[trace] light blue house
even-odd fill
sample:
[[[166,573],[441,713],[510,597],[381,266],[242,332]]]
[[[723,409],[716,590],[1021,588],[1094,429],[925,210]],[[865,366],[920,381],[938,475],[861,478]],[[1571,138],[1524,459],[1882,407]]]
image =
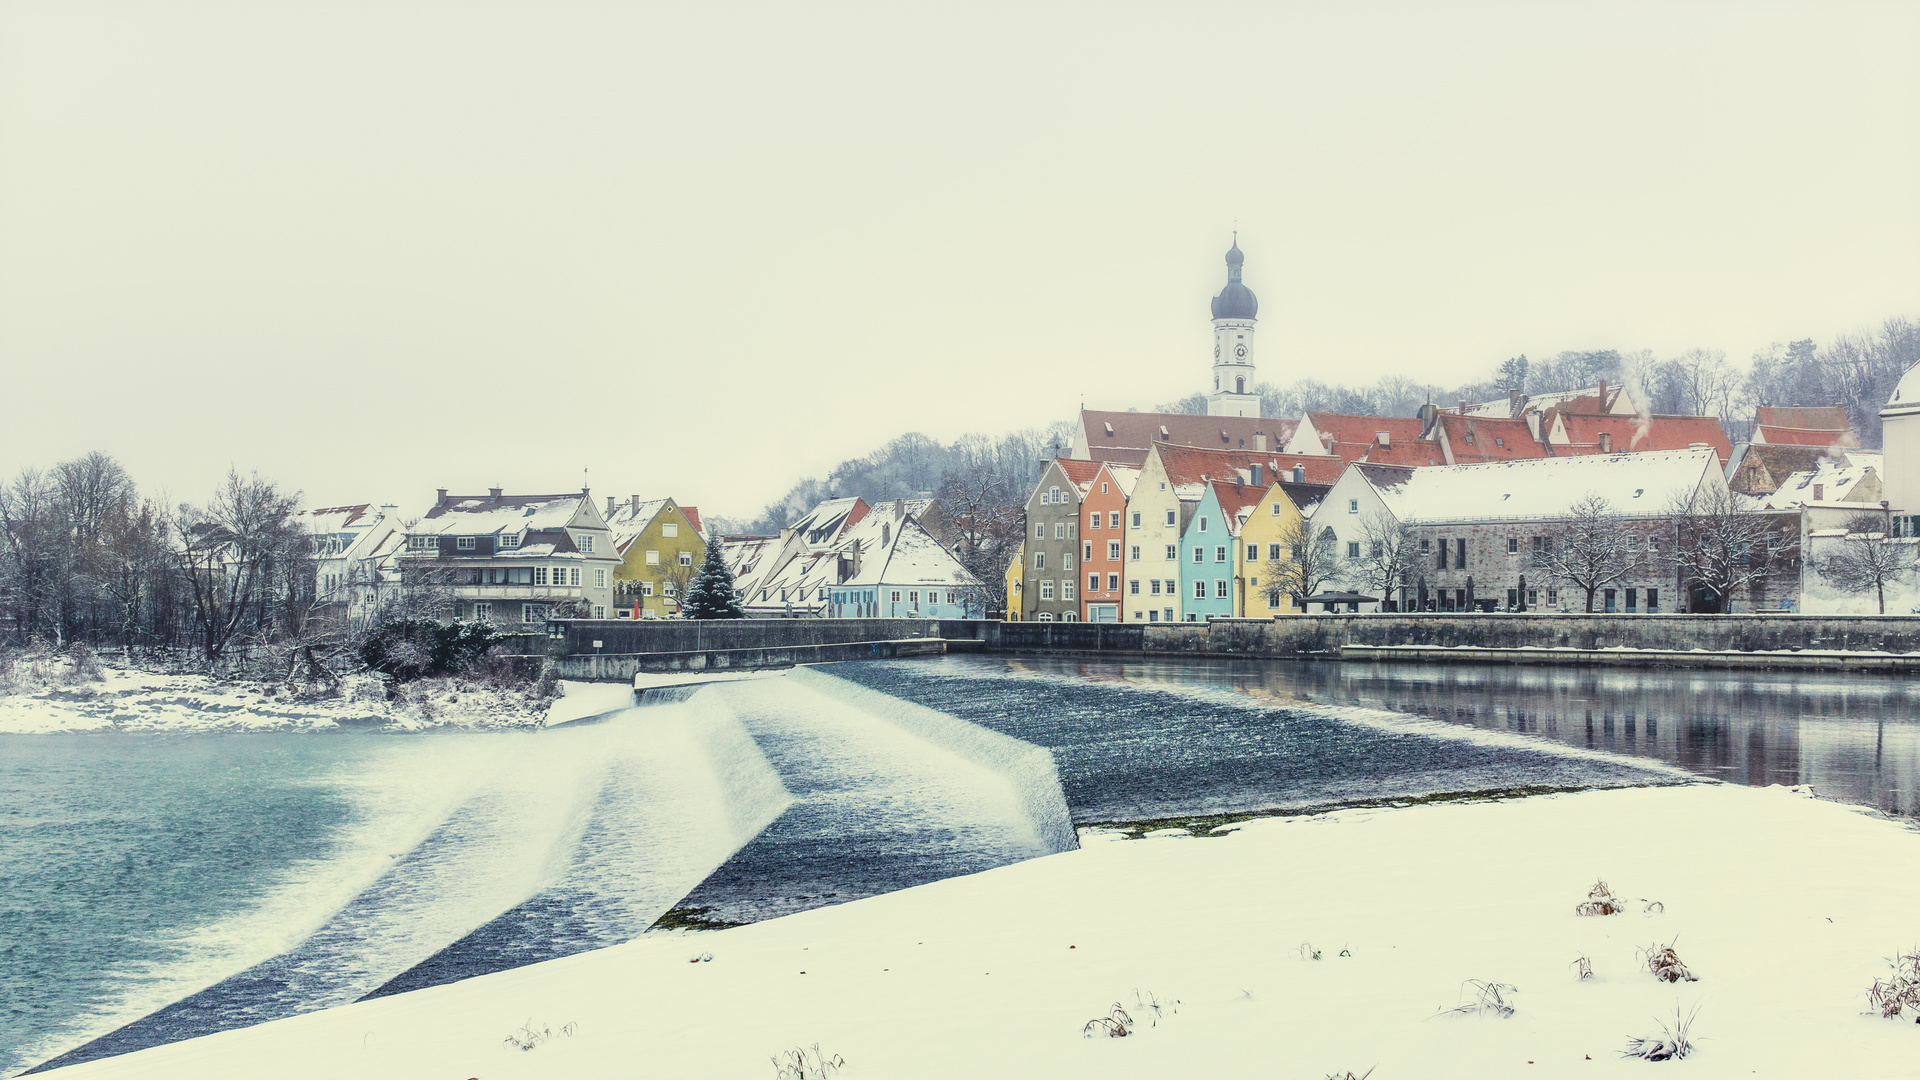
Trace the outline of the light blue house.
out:
[[[1259,503],[1266,490],[1263,486],[1232,481],[1212,481],[1203,485],[1201,497],[1186,526],[1179,550],[1180,558],[1183,614],[1186,620],[1202,622],[1215,617],[1229,617],[1244,613],[1243,587],[1236,571],[1240,561],[1236,558],[1239,529],[1249,509]]]

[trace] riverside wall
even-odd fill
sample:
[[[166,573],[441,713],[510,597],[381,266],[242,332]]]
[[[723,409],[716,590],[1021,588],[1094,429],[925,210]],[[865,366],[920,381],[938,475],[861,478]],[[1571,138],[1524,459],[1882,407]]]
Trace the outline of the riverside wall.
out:
[[[937,622],[915,619],[744,619],[734,620],[553,620],[546,635],[520,635],[503,644],[519,664],[532,671],[550,662],[560,678],[587,681],[629,681],[635,674],[683,671],[746,670],[848,660],[938,655],[946,651]]]

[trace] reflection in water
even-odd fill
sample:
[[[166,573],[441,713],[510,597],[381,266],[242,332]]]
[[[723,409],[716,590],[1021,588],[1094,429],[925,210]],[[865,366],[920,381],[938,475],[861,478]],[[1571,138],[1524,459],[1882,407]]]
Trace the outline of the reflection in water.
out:
[[[1920,680],[1868,674],[1640,670],[1501,665],[1212,660],[1099,662],[1022,658],[1003,661],[1016,670],[1075,672],[1093,680],[1223,687],[1279,701],[1353,705],[1424,716],[1476,727],[1536,735],[1588,748],[1661,759],[1730,782],[1759,786],[1811,784],[1823,796],[1872,806],[1891,814],[1920,816]]]

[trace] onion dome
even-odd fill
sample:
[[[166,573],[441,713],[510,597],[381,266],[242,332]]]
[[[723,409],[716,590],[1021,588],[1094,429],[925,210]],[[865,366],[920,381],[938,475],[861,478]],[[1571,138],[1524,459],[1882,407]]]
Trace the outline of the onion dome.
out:
[[[1256,317],[1258,305],[1257,298],[1241,281],[1244,256],[1238,247],[1236,238],[1234,244],[1225,257],[1228,268],[1228,284],[1212,301],[1212,318],[1217,319],[1252,319]]]

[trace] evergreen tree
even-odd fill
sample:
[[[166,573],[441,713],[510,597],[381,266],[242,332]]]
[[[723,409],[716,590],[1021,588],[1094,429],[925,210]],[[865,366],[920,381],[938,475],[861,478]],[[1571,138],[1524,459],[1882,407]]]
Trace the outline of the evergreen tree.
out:
[[[699,570],[687,588],[683,603],[683,617],[694,619],[737,619],[745,616],[741,600],[736,592],[734,576],[721,557],[718,539],[707,545],[705,558]]]

